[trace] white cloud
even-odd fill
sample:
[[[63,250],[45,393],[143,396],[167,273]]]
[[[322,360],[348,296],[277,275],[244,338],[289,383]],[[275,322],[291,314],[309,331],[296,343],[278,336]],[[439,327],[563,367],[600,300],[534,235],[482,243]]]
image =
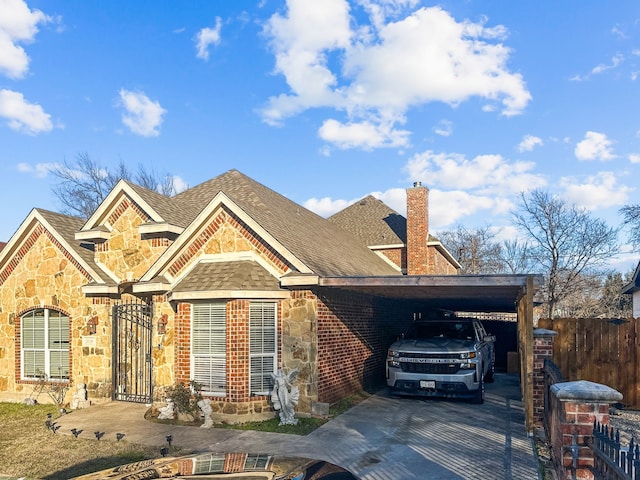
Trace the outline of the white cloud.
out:
[[[51,131],[53,127],[49,114],[45,113],[40,105],[27,102],[21,93],[9,90],[3,89],[0,92],[0,117],[5,118],[9,127],[14,130],[23,133],[34,135],[39,133]]]
[[[220,44],[221,38],[220,34],[222,23],[220,17],[216,17],[216,23],[214,28],[210,28],[206,27],[201,29],[196,36],[196,44],[197,52],[196,57],[208,61],[209,57],[209,46],[212,45],[216,46]]]
[[[589,74],[584,75],[578,74],[575,75],[568,80],[572,81],[584,81],[589,79],[592,75],[596,75],[601,74],[609,70],[617,68],[624,60],[624,56],[622,54],[618,53],[611,58],[611,62],[608,64],[603,63],[593,67]]]
[[[611,59],[611,64],[600,64],[593,68],[591,72],[593,74],[599,74],[611,69],[613,69],[620,65],[625,58],[620,54],[615,54]]]
[[[56,163],[38,163],[33,165],[23,162],[16,164],[16,169],[21,173],[31,174],[38,178],[43,178],[47,176],[51,171],[60,167],[60,164]]]
[[[31,10],[23,0],[0,0],[0,9],[1,13],[0,18],[0,72],[10,78],[22,78],[27,73],[29,65],[29,57],[19,44],[32,42],[38,31],[38,24],[50,22],[52,19],[39,10]]]
[[[306,208],[323,217],[328,217],[347,207],[357,200],[349,200],[337,199],[335,200],[328,197],[322,198],[311,198],[304,202],[303,206]]]
[[[540,146],[544,144],[541,138],[528,134],[523,137],[523,139],[518,146],[518,152],[532,151],[535,147]]]
[[[370,150],[375,148],[407,146],[409,133],[408,131],[394,129],[390,124],[377,124],[366,121],[358,123],[351,123],[345,124],[333,119],[328,119],[323,123],[318,132],[319,136],[324,140],[335,145],[339,148],[343,149],[354,148],[361,148],[365,150]]]
[[[492,210],[496,204],[494,198],[480,195],[474,195],[468,192],[462,191],[443,191],[436,189],[430,190],[429,215],[429,227],[435,229],[442,228],[450,226],[460,222],[465,217],[473,215],[483,210]]]
[[[640,163],[640,154],[634,153],[630,154],[628,156],[630,162],[635,164],[636,163]]]
[[[468,160],[464,155],[453,153],[435,153],[431,151],[426,151],[411,158],[404,167],[411,181],[419,180],[426,184],[432,185],[447,190],[474,190],[482,195],[492,194],[497,197],[521,192],[530,189],[544,186],[546,182],[543,177],[531,172],[536,165],[532,162],[517,161],[510,163],[499,155],[481,155]]]
[[[271,97],[261,112],[264,121],[277,126],[287,118],[310,108],[328,107],[345,113],[346,120],[325,120],[322,128],[328,142],[334,140],[325,130],[332,127],[341,148],[378,148],[382,146],[399,145],[395,123],[404,123],[407,111],[412,107],[433,102],[442,102],[455,106],[474,96],[484,98],[492,108],[497,103],[502,104],[502,115],[520,114],[531,98],[520,74],[508,72],[507,65],[511,51],[501,42],[507,31],[503,26],[488,28],[483,22],[457,21],[447,12],[438,7],[418,9],[396,21],[387,20],[416,5],[413,0],[376,2],[365,0],[359,2],[370,15],[369,23],[357,25],[346,0],[329,0],[309,3],[303,0],[288,0],[286,14],[274,14],[266,24],[265,31],[276,59],[275,73],[285,76],[290,92]],[[375,134],[351,140],[354,130],[345,131],[345,126],[368,126]],[[381,140],[380,132],[386,132],[392,136]],[[405,142],[409,132],[401,131]],[[378,124],[385,128],[370,128]]]
[[[122,89],[119,92],[121,104],[125,110],[122,115],[122,122],[134,133],[146,137],[159,136],[159,129],[163,121],[163,116],[168,112],[162,107],[159,102],[150,100],[143,92],[134,92]]]
[[[453,131],[453,124],[451,121],[443,119],[443,120],[439,121],[437,125],[433,127],[433,131],[438,135],[447,137],[452,135]]]
[[[175,193],[180,193],[188,189],[189,187],[188,183],[185,180],[178,176],[172,176],[172,183]]]
[[[633,188],[618,184],[616,177],[612,172],[599,172],[597,175],[587,177],[583,182],[573,177],[563,177],[560,181],[560,185],[565,191],[565,197],[573,203],[589,210],[594,210],[600,208],[605,208],[615,206],[621,206],[628,202],[629,195],[633,190]]]
[[[598,132],[589,131],[585,134],[585,138],[576,145],[574,152],[577,159],[582,161],[589,160],[597,160],[606,161],[615,158],[615,156],[612,151],[612,141],[608,139],[606,135]]]

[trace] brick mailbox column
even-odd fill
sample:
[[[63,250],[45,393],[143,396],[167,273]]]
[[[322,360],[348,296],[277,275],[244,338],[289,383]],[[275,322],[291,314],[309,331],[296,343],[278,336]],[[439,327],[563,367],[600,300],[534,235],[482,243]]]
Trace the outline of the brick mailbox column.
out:
[[[532,380],[533,386],[533,406],[534,424],[539,427],[543,424],[545,393],[545,381],[543,369],[545,358],[552,358],[554,340],[558,333],[552,330],[538,328],[533,331],[533,337],[534,341],[533,350],[533,376]]]
[[[622,401],[622,394],[608,386],[586,381],[575,381],[558,383],[551,386],[551,415],[549,436],[552,446],[554,463],[559,480],[582,479],[594,479],[591,468],[594,464],[593,450],[588,446],[592,438],[594,421],[607,425],[609,421],[609,412],[610,404]]]

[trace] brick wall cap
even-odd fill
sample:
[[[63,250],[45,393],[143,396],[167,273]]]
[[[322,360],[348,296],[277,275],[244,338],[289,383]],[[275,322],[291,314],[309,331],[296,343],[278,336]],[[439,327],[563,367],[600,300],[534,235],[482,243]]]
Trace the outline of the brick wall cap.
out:
[[[533,334],[536,337],[540,337],[557,336],[558,332],[552,330],[541,328],[536,328],[538,329],[534,329]]]
[[[560,400],[583,400],[589,402],[616,403],[621,401],[623,396],[620,392],[608,386],[584,380],[578,381],[557,383],[551,386],[551,392]]]

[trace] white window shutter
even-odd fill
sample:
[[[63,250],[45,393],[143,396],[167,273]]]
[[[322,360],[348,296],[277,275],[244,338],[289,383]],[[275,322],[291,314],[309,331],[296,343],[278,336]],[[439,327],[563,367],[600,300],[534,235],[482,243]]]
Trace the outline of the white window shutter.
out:
[[[209,304],[192,304],[191,360],[193,380],[202,385],[204,393],[215,395],[226,395],[226,304],[221,302]]]
[[[250,390],[251,395],[267,395],[271,389],[272,381],[271,374],[275,373],[277,357],[277,312],[276,303],[270,302],[251,302],[249,310]]]

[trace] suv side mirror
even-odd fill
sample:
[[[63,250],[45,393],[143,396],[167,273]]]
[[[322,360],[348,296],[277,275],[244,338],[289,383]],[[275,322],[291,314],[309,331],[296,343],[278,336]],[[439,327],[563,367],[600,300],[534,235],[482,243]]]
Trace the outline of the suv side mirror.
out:
[[[491,334],[487,334],[486,336],[485,334],[484,341],[487,342],[495,342],[496,340],[496,339],[495,335]]]

